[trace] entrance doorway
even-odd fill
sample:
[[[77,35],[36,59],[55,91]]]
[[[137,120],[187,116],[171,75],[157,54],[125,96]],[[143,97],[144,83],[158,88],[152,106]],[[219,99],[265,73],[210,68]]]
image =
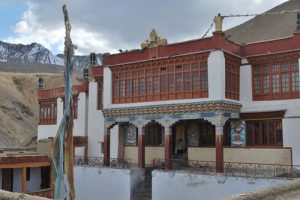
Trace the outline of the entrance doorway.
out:
[[[8,191],[13,191],[13,169],[2,169],[2,189]]]

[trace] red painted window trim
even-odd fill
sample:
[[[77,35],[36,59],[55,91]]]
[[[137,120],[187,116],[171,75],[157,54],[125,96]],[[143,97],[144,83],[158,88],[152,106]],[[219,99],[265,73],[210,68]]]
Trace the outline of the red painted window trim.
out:
[[[57,103],[56,98],[54,99],[48,99],[45,101],[40,101],[39,104],[39,125],[49,125],[56,124],[57,122]]]
[[[274,61],[270,62],[265,62],[257,64],[256,63],[252,64],[252,85],[253,99],[254,101],[269,100],[292,99],[300,98],[299,91],[299,66],[298,59],[291,59],[289,60],[283,60],[275,62]],[[287,80],[286,84],[287,88],[283,89],[283,84],[285,80]],[[288,69],[284,70],[284,69],[286,64]],[[289,91],[282,91],[287,90]]]
[[[266,120],[256,120],[246,121],[246,132],[247,130],[246,137],[246,146],[259,147],[282,147],[283,145],[282,121],[281,119],[280,119],[270,119]],[[274,133],[273,134],[274,140],[274,144],[271,144],[271,130],[272,126],[274,129]],[[263,132],[266,131],[266,142],[264,142],[264,136]],[[258,135],[254,134],[256,133],[256,125],[258,125]],[[251,132],[250,134],[250,127],[252,127]],[[251,136],[251,141],[250,139]]]

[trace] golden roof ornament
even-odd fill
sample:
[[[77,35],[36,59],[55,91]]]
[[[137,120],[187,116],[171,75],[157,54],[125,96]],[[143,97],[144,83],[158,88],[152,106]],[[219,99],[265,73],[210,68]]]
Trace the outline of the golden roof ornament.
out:
[[[222,27],[223,19],[224,17],[219,13],[215,18],[215,31],[218,32],[222,32]]]
[[[143,49],[147,48],[151,48],[156,47],[162,45],[166,45],[167,43],[167,39],[163,38],[161,38],[161,37],[157,35],[157,33],[155,29],[152,29],[150,33],[150,38],[145,40],[145,41],[141,43],[141,48]]]

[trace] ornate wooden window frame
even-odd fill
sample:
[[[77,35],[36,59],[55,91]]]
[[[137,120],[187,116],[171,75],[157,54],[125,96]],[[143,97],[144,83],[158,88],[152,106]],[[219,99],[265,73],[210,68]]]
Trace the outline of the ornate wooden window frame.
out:
[[[208,53],[199,53],[190,55],[174,57],[136,63],[114,66],[111,67],[112,73],[112,102],[116,104],[121,103],[141,102],[167,100],[201,98],[208,98],[208,76],[207,61]],[[196,90],[193,83],[193,73],[198,73],[199,79],[199,88]],[[194,67],[196,63],[198,64],[198,68]]]
[[[295,99],[300,97],[299,88],[299,63],[298,59],[300,56],[300,51],[292,52],[271,55],[267,55],[249,58],[248,59],[252,66],[252,87],[253,99],[254,101],[271,100],[291,99]],[[287,81],[288,91],[286,92],[282,91],[283,85],[283,74],[289,75],[285,78]],[[277,90],[274,84],[278,85],[278,93]],[[288,69],[284,70],[286,63]],[[259,85],[259,87],[256,86]]]
[[[57,99],[55,98],[52,99],[42,100],[39,101],[39,125],[49,125],[56,124],[57,122]]]
[[[240,74],[241,58],[237,57],[227,53],[225,53],[225,81],[226,79],[225,86],[225,97],[229,99],[239,100],[240,88]]]

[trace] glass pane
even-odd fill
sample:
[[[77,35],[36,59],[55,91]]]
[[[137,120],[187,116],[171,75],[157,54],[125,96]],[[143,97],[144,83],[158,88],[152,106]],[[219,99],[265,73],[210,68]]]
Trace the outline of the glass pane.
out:
[[[143,78],[141,78],[140,81],[140,95],[144,95],[144,93],[145,83]]]
[[[246,125],[246,132],[247,130],[246,135],[247,141],[247,145],[253,145],[253,139],[252,141],[253,135],[253,123],[249,122],[247,122]]]
[[[267,145],[268,144],[268,140],[267,135],[268,137],[267,128],[267,122],[261,122],[261,127],[262,125],[261,129],[262,133],[262,145]]]
[[[126,80],[126,96],[131,96],[132,94],[132,81],[130,80]]]
[[[195,91],[199,91],[200,89],[200,85],[199,72],[197,71],[193,72],[192,71],[193,81],[193,90]]]
[[[260,76],[255,76],[254,79],[254,86],[255,94],[260,94],[261,92],[261,81]]]
[[[282,145],[283,144],[282,139],[282,126],[281,121],[277,121],[276,124],[276,141],[277,145]]]
[[[272,75],[272,80],[273,84],[272,87],[273,87],[272,90],[273,88],[273,93],[279,93],[280,91],[279,75],[280,74],[274,74],[276,75]]]
[[[146,91],[147,89],[147,94],[152,94],[152,77],[148,77],[147,79],[146,77],[146,89],[147,87]]]
[[[167,91],[172,92],[176,91],[175,90],[175,88],[174,84],[175,86],[174,81],[174,74],[170,74],[169,76],[168,74],[168,80],[169,90]]]
[[[283,63],[281,66],[281,70],[283,71],[287,71],[288,69],[288,63]]]
[[[202,91],[207,91],[208,89],[208,80],[207,71],[201,71],[201,87]]]
[[[190,81],[191,83],[190,78],[190,72],[185,72],[184,75],[184,90],[186,91],[190,91],[191,86],[190,88]]]
[[[138,94],[139,87],[138,83],[138,79],[135,79],[134,82],[134,86],[133,84],[134,88],[133,92],[134,90],[134,96],[137,96]]]
[[[284,73],[281,75],[282,87],[282,92],[284,93],[285,92],[289,92],[289,80],[288,73]]]
[[[255,122],[254,125],[255,126],[254,135],[255,145],[260,145],[260,123],[259,122]]]
[[[275,145],[275,125],[274,121],[269,121],[268,125],[270,138],[270,145]]]
[[[268,75],[264,75],[263,78],[263,86],[264,92],[265,94],[269,94],[270,92],[270,76]]]
[[[167,75],[162,75],[161,78],[161,91],[162,93],[167,92]]]
[[[182,92],[183,86],[182,74],[180,73],[181,74],[176,74],[176,91],[180,92],[181,90]]]
[[[192,63],[192,69],[193,71],[198,70],[199,70],[199,63]]]
[[[292,72],[292,90],[293,92],[298,91],[299,91],[299,73],[297,72]]]
[[[159,77],[157,76],[156,76],[153,78],[154,82],[154,93],[157,94],[159,93],[160,85],[159,81]]]

